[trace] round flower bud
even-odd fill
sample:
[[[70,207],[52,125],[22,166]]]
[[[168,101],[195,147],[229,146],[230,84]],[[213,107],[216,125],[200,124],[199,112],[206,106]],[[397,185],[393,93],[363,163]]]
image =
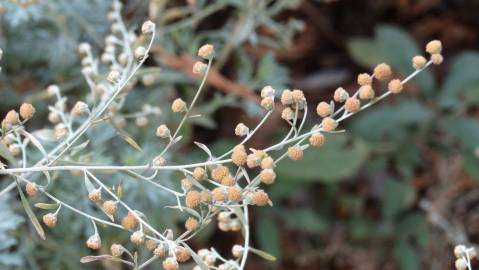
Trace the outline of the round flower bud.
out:
[[[77,101],[72,110],[72,114],[77,115],[81,115],[85,114],[89,112],[89,108],[87,104],[81,101]]]
[[[288,157],[291,159],[296,161],[299,160],[303,159],[304,154],[303,150],[300,146],[296,145],[295,146],[289,147],[287,153]]]
[[[249,132],[249,128],[245,125],[243,123],[239,123],[235,128],[235,135],[239,136],[243,137],[241,136],[246,136]]]
[[[333,131],[337,128],[338,124],[333,118],[327,117],[322,120],[322,124],[321,122],[324,131],[329,132]]]
[[[212,170],[211,175],[212,179],[218,182],[221,182],[222,179],[228,175],[229,175],[229,170],[226,166],[220,165],[218,166]]]
[[[60,93],[60,88],[56,85],[51,85],[49,86],[48,86],[46,90],[48,95],[50,96],[54,96]]]
[[[184,262],[188,261],[191,257],[190,251],[187,249],[183,247],[176,247],[174,251],[176,257],[179,262]]]
[[[50,112],[48,115],[48,119],[52,124],[56,124],[60,122],[61,119],[58,113],[54,112]]]
[[[212,190],[212,197],[214,201],[220,202],[225,200],[226,199],[226,195],[224,189],[219,187]]]
[[[178,262],[173,257],[169,257],[163,261],[162,264],[163,268],[166,270],[178,270],[179,268]]]
[[[322,117],[326,117],[332,114],[332,109],[330,105],[330,104],[327,103],[323,101],[323,102],[318,103],[316,110],[318,115]]]
[[[201,199],[201,203],[207,203],[211,202],[211,194],[207,191],[202,191],[200,195]]]
[[[22,119],[27,120],[31,118],[32,118],[36,111],[32,104],[28,103],[23,103],[20,107],[19,111],[22,118]]]
[[[131,242],[133,242],[135,244],[139,245],[144,243],[145,237],[144,233],[141,231],[135,231],[130,237]]]
[[[205,168],[204,170],[202,167],[196,167],[193,172],[193,176],[197,181],[201,181],[206,179],[207,175],[206,174]]]
[[[117,83],[120,78],[120,72],[117,70],[111,70],[107,76],[107,80],[111,82],[112,83]]]
[[[431,55],[431,60],[434,65],[438,65],[442,64],[443,60],[444,60],[442,55],[440,54],[435,54]]]
[[[455,262],[455,268],[458,270],[464,270],[468,269],[468,264],[466,260],[467,259],[462,258],[458,258]]]
[[[371,99],[374,98],[375,94],[374,89],[370,86],[372,85],[364,85],[366,86],[362,86],[359,91],[359,98],[365,100]]]
[[[395,80],[391,80],[388,85],[388,89],[391,93],[396,94],[397,94],[401,93],[403,89],[403,84],[402,86],[401,80],[397,79],[393,79]]]
[[[319,147],[323,145],[325,142],[325,136],[323,134],[319,133],[315,133],[309,138],[309,142],[311,146],[315,147]]]
[[[243,145],[237,145],[233,150],[231,158],[233,163],[238,166],[242,166],[246,163],[247,155],[247,154]]]
[[[170,136],[170,131],[168,127],[165,125],[163,124],[159,126],[156,131],[156,136],[160,137],[161,138],[169,138]]]
[[[236,182],[233,176],[229,175],[225,176],[225,177],[221,179],[221,184],[225,186],[233,186]]]
[[[360,107],[360,100],[354,97],[353,97],[346,99],[345,107],[345,111],[353,113],[359,111]]]
[[[273,97],[266,97],[261,100],[261,106],[265,109],[269,111],[273,110],[274,108],[274,102]]]
[[[261,96],[263,99],[269,97],[274,97],[275,93],[275,89],[272,88],[272,86],[268,85],[264,87],[263,87],[261,91]]]
[[[203,75],[206,71],[207,69],[207,65],[205,63],[198,61],[194,64],[193,69],[193,73],[199,75]]]
[[[32,182],[28,182],[26,185],[26,193],[30,196],[35,196],[37,194],[38,190],[39,189],[37,184]]]
[[[384,80],[386,80],[390,78],[392,74],[391,67],[388,65],[384,63],[380,63],[382,64],[377,65],[374,70],[374,77],[381,81]]]
[[[228,196],[228,200],[235,202],[240,201],[242,196],[242,192],[241,188],[235,186],[233,187],[229,187],[227,190]]]
[[[189,191],[186,195],[185,203],[188,208],[194,208],[198,206],[201,202],[201,194],[199,191],[193,190],[191,191]]]
[[[295,113],[290,107],[285,107],[287,108],[284,108],[281,115],[282,119],[287,120],[285,121],[290,121],[294,119]]]
[[[153,161],[153,165],[158,167],[163,166],[166,164],[166,160],[162,157],[160,156],[156,156],[158,157],[155,157]]]
[[[273,184],[276,178],[276,176],[275,172],[271,169],[265,169],[260,172],[260,178],[263,183],[268,185]]]
[[[112,256],[116,257],[120,257],[122,255],[124,251],[124,247],[122,245],[118,244],[112,244],[110,248],[110,252]]]
[[[287,89],[285,89],[282,94],[281,97],[281,103],[284,105],[290,105],[294,103],[293,95],[291,90]]]
[[[10,110],[7,114],[4,119],[5,123],[9,125],[13,125],[17,123],[18,123],[19,119],[18,113],[14,110]]]
[[[105,201],[102,206],[103,210],[108,214],[113,215],[116,213],[117,209],[117,202],[110,200],[106,201]]]
[[[102,198],[101,190],[99,189],[91,191],[88,195],[89,200],[91,200],[93,202],[97,203],[101,202]]]
[[[348,92],[344,89],[344,88],[340,87],[336,89],[334,93],[334,100],[339,103],[346,101],[346,100],[349,96]]]
[[[369,74],[365,73],[361,73],[363,74],[359,74],[357,78],[357,83],[362,86],[370,85],[372,82],[372,78]]]
[[[243,254],[244,249],[243,246],[239,245],[234,245],[232,249],[232,253],[236,258],[240,258]]]
[[[183,190],[187,191],[191,189],[193,186],[193,184],[191,180],[187,178],[185,178],[181,180],[181,185]]]
[[[299,103],[303,101],[305,99],[303,91],[302,91],[298,89],[294,89],[292,92],[292,96],[294,103]]]
[[[171,107],[172,111],[177,113],[181,112],[185,112],[187,110],[186,103],[180,98],[178,98],[174,100]]]
[[[199,227],[199,223],[197,219],[191,217],[186,220],[185,225],[186,230],[190,231],[194,231],[195,230]]]
[[[414,56],[412,60],[412,64],[415,69],[420,69],[424,68],[427,62],[427,61],[423,56],[417,55],[418,56]]]
[[[95,250],[100,249],[101,245],[101,240],[98,234],[93,234],[95,235],[90,236],[86,242],[86,246],[91,249]]]
[[[84,43],[80,43],[78,47],[78,52],[81,54],[87,54],[87,52],[91,50],[91,47],[89,43],[83,42]]]
[[[270,200],[268,194],[261,190],[259,190],[252,193],[252,204],[255,205],[260,206],[264,206],[270,203]]]
[[[137,224],[137,220],[133,213],[129,212],[128,213],[122,220],[121,223],[122,227],[123,227],[128,230],[131,230],[135,228]]]
[[[455,254],[456,258],[460,258],[466,255],[467,250],[466,246],[462,245],[456,245],[454,248],[454,256]]]
[[[216,261],[216,256],[210,253],[211,254],[206,255],[204,258],[204,262],[209,266],[214,266],[214,265]]]
[[[274,162],[273,158],[272,158],[268,156],[266,157],[261,160],[261,164],[260,164],[262,169],[272,169],[274,166],[275,165]]]
[[[142,46],[140,46],[135,49],[134,54],[136,58],[141,60],[142,59],[144,58],[146,54],[146,49]]]
[[[161,244],[159,245],[155,248],[153,252],[155,256],[162,257],[166,256],[168,249],[163,245]]]
[[[156,241],[149,239],[145,241],[145,245],[147,250],[149,251],[153,251],[156,247],[157,246]]]
[[[55,126],[54,134],[54,138],[57,140],[60,140],[64,138],[68,135],[68,130],[64,124],[59,124]]]
[[[432,55],[435,54],[440,54],[442,50],[442,45],[441,41],[437,40],[432,40],[434,41],[430,41],[426,46],[426,52],[427,52]]]
[[[141,29],[142,34],[146,35],[151,34],[155,31],[155,25],[152,21],[148,20],[143,23]]]
[[[209,44],[204,44],[206,45],[201,46],[198,51],[198,56],[208,60],[213,58],[215,52],[214,49],[213,45]]]
[[[51,228],[55,227],[57,223],[57,219],[56,214],[51,213],[47,213],[49,214],[44,215],[42,219],[45,225],[46,225]]]
[[[8,151],[14,156],[18,156],[21,152],[21,146],[18,144],[12,144],[8,147]]]

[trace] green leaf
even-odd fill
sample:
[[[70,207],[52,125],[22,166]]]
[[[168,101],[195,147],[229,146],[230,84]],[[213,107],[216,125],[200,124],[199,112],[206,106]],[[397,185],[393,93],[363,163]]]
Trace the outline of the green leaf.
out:
[[[313,181],[332,182],[344,179],[350,177],[361,167],[367,156],[368,150],[365,144],[358,140],[354,140],[349,144],[347,136],[339,134],[334,134],[334,136],[327,135],[326,142],[320,149],[310,149],[304,153],[304,160],[298,161],[285,160],[277,168],[277,172],[280,178],[290,181],[299,182],[308,182]],[[302,169],[297,169],[299,165]]]
[[[479,69],[476,68],[479,66],[479,53],[475,52],[465,52],[455,57],[449,71],[449,75],[443,85],[440,95],[439,102],[442,107],[456,107],[460,105],[459,98],[464,95],[468,95],[470,99],[477,99],[479,95],[477,90],[479,86]]]
[[[401,142],[409,133],[405,126],[412,125],[418,125],[427,122],[433,115],[418,102],[414,100],[404,99],[394,105],[384,105],[377,107],[372,110],[363,113],[359,118],[355,120],[352,127],[354,131],[367,140],[376,143],[383,138],[387,138],[387,141]],[[387,122],[383,120],[387,118]]]
[[[270,217],[268,218],[263,215],[263,218],[259,219],[256,228],[255,234],[261,249],[266,251],[276,257],[281,257],[281,251],[280,232],[276,222]]]
[[[38,208],[46,210],[51,210],[56,209],[60,206],[59,205],[58,203],[53,204],[41,203],[36,203],[34,206]]]
[[[390,179],[385,182],[384,190],[383,207],[382,209],[383,217],[387,219],[392,219],[403,210],[411,206],[414,201],[415,197],[415,192],[414,188],[406,183]]]
[[[416,270],[420,269],[420,261],[418,255],[418,251],[412,246],[408,243],[404,241],[399,241],[395,243],[394,252],[394,257],[399,266],[400,270]]]
[[[377,50],[377,44],[372,40],[364,38],[354,38],[349,41],[347,45],[349,52],[352,58],[359,64],[366,67],[373,67],[377,64],[383,61],[382,53]]]
[[[297,210],[287,210],[283,212],[283,217],[287,224],[290,228],[308,232],[319,233],[323,233],[327,231],[329,227],[328,221],[321,217],[311,209],[299,209]]]
[[[38,234],[42,240],[46,240],[45,232],[44,231],[38,220],[32,210],[27,199],[26,198],[19,184],[17,179],[15,179],[16,185],[17,183],[17,188],[19,192],[22,204],[24,208],[27,215],[32,223]]]
[[[479,123],[476,119],[467,117],[462,117],[458,118],[456,117],[452,117],[443,120],[444,126],[443,128],[449,132],[463,147],[463,149],[467,149],[472,150],[479,146]]]

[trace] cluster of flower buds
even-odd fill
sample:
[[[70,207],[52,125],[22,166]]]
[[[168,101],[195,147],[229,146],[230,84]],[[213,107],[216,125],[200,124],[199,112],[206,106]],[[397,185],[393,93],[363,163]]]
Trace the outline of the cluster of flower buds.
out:
[[[240,231],[242,226],[240,221],[238,217],[235,216],[233,212],[227,211],[223,211],[218,214],[218,228],[222,231],[226,232],[231,231],[235,232]]]
[[[214,48],[214,46],[210,44],[206,44],[199,48],[197,55],[202,58],[206,60],[211,61],[215,53]],[[198,75],[202,75],[206,72],[207,68],[207,64],[206,64],[201,61],[197,61],[193,66],[193,73]]]
[[[474,247],[467,247],[464,245],[458,245],[454,247],[454,254],[456,258],[455,264],[455,268],[458,270],[464,270],[471,269],[471,260],[477,258],[477,253]]]
[[[23,124],[34,116],[36,109],[29,103],[23,103],[20,107],[18,112],[14,110],[10,110],[6,115],[2,121],[1,126],[2,133],[4,131],[2,142],[4,146],[8,148],[9,152],[14,156],[18,156],[21,152],[21,142],[15,134],[15,129],[19,128],[23,128]]]

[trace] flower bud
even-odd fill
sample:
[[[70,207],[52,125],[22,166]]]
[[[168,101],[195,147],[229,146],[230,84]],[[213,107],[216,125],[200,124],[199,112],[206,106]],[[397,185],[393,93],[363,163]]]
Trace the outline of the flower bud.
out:
[[[244,248],[240,245],[234,245],[232,249],[232,254],[237,258],[241,257],[243,254]]]
[[[5,117],[4,120],[6,124],[11,125],[17,124],[19,122],[19,118],[18,113],[14,110],[10,110]]]
[[[358,111],[359,111],[360,107],[360,100],[354,97],[352,97],[347,99],[345,105],[345,109],[347,112],[354,113]]]
[[[275,93],[275,89],[272,88],[272,86],[268,85],[264,87],[263,88],[261,91],[261,96],[263,99],[269,97],[274,97]]]
[[[344,88],[340,87],[336,89],[334,93],[334,100],[337,102],[341,103],[345,101],[349,96],[348,92],[344,89]]]
[[[207,65],[205,63],[198,61],[194,64],[193,69],[193,73],[199,75],[203,75],[206,71],[207,69]]]
[[[196,167],[193,172],[193,176],[197,181],[201,181],[206,179],[207,175],[206,176],[206,171],[201,167]]]
[[[209,44],[204,44],[206,45],[201,46],[198,51],[198,56],[202,57],[203,58],[208,60],[212,58],[213,58],[215,51],[214,53],[214,49],[213,45]]]
[[[144,243],[145,237],[144,233],[141,231],[135,231],[130,237],[131,242],[133,242],[135,244],[140,245]]]
[[[136,48],[134,52],[135,57],[140,60],[144,58],[146,54],[146,49],[142,46],[140,46]]]
[[[261,106],[265,109],[269,111],[273,110],[274,108],[274,101],[272,97],[266,97],[261,100]]]
[[[124,248],[122,245],[118,244],[112,244],[110,248],[110,253],[111,251],[112,256],[116,257],[120,257],[123,253],[125,249]]]
[[[186,105],[186,104],[181,98],[176,98],[172,104],[171,108],[173,112],[179,113],[181,112],[185,112],[187,108]]]
[[[311,146],[315,147],[319,147],[323,145],[325,142],[325,136],[323,134],[319,133],[315,133],[309,138],[309,142]]]
[[[322,126],[324,131],[329,132],[333,131],[337,128],[338,124],[334,119],[330,117],[327,117],[322,120]]]
[[[287,107],[283,109],[281,116],[281,118],[287,121],[289,121],[293,120],[295,116],[295,112],[289,107]]]
[[[111,70],[107,76],[107,80],[111,82],[112,83],[117,83],[120,78],[120,72],[117,70]]]
[[[89,112],[89,108],[87,104],[81,101],[77,101],[72,110],[72,114],[77,115],[81,115],[85,114]]]
[[[133,213],[129,212],[128,213],[123,219],[122,218],[121,224],[125,229],[130,230],[134,229],[135,228],[137,224],[137,220]]]
[[[318,103],[316,110],[318,115],[322,117],[326,117],[332,114],[332,109],[331,105],[323,101],[323,102]]]
[[[444,60],[442,55],[440,54],[434,54],[432,55],[431,56],[431,60],[434,65],[440,65],[443,61]]]
[[[296,146],[289,147],[287,151],[287,154],[289,158],[296,161],[299,160],[303,159],[304,153],[302,149],[299,145],[294,145]]]
[[[28,182],[26,185],[26,193],[30,196],[32,197],[36,195],[38,191],[38,186],[37,184],[32,182]]]
[[[23,103],[19,109],[20,115],[23,118],[21,119],[27,120],[31,118],[32,118],[35,113],[36,110],[35,109],[32,105],[33,104],[27,103]]]
[[[98,234],[93,234],[95,235],[90,236],[88,240],[86,242],[86,246],[91,249],[95,250],[100,249],[101,245],[101,240]]]
[[[369,85],[372,83],[372,78],[369,74],[365,73],[361,73],[363,74],[359,74],[357,78],[357,82],[360,86],[364,86]]]
[[[197,219],[191,217],[186,220],[185,225],[186,230],[190,231],[194,231],[199,227],[199,223]]]
[[[427,62],[427,61],[423,56],[417,55],[418,56],[414,56],[412,60],[412,64],[415,69],[420,69],[424,68]]]
[[[190,191],[186,194],[185,205],[189,208],[194,208],[198,206],[201,202],[201,194],[199,191],[193,190],[191,191]]]
[[[245,125],[242,123],[240,123],[236,126],[235,131],[235,135],[242,137],[242,136],[246,136],[249,132],[249,128]]]
[[[366,100],[374,98],[375,94],[374,89],[370,86],[372,85],[363,85],[359,90],[359,98],[363,100]]]
[[[388,89],[391,93],[396,94],[398,94],[402,92],[403,88],[403,86],[400,80],[398,79],[393,79],[395,80],[391,80],[388,85]]]
[[[265,169],[260,172],[260,178],[263,183],[268,185],[273,184],[276,178],[276,176],[275,172],[271,169]]]
[[[434,54],[440,54],[442,50],[442,45],[441,41],[437,40],[432,40],[434,41],[430,41],[426,46],[426,50],[429,54],[433,55]]]
[[[281,97],[281,101],[283,105],[290,105],[294,103],[292,91],[288,89],[285,89],[282,94]]]
[[[178,270],[179,268],[178,262],[172,257],[170,257],[166,259],[162,262],[162,265],[165,270]]]
[[[392,74],[391,67],[388,65],[384,63],[380,63],[382,64],[377,65],[374,70],[374,74],[375,78],[381,81],[386,80],[390,78]]]
[[[167,138],[171,136],[170,131],[168,127],[165,125],[163,124],[159,126],[156,131],[156,136],[160,137],[161,138]]]
[[[258,190],[258,191],[253,192],[252,197],[252,204],[254,205],[261,206],[265,206],[270,203],[269,195],[262,190]]]
[[[143,23],[141,29],[142,34],[146,35],[151,34],[155,31],[155,23],[151,22],[153,21],[148,20]]]
[[[56,214],[52,213],[47,213],[49,214],[44,215],[42,219],[43,219],[44,224],[51,228],[55,227],[57,223],[57,219]]]

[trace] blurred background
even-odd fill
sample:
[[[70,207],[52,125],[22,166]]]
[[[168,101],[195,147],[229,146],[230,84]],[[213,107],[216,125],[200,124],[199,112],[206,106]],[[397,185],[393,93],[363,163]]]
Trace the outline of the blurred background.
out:
[[[345,133],[329,137],[322,148],[308,150],[302,162],[285,161],[277,169],[278,178],[275,184],[267,189],[274,203],[272,208],[253,208],[251,215],[254,246],[277,256],[277,262],[268,262],[252,254],[246,269],[453,269],[453,245],[463,243],[477,243],[479,235],[479,0],[331,0],[327,1],[299,0],[137,0],[124,2],[123,16],[128,26],[137,29],[148,18],[157,24],[159,34],[149,59],[136,78],[137,82],[124,108],[125,112],[141,111],[145,100],[163,109],[162,115],[149,120],[148,126],[138,127],[131,118],[125,128],[145,150],[144,157],[107,130],[96,131],[94,159],[100,163],[137,164],[153,158],[159,149],[152,131],[161,122],[176,124],[181,119],[169,112],[169,103],[179,95],[190,101],[198,83],[190,72],[197,49],[204,43],[214,43],[217,57],[205,91],[196,110],[204,117],[194,119],[185,127],[182,147],[175,150],[173,162],[180,163],[197,160],[204,154],[192,143],[198,141],[209,145],[214,153],[221,153],[238,142],[233,130],[238,121],[254,127],[264,113],[259,104],[258,92],[268,83],[276,89],[295,88],[303,89],[312,109],[318,101],[331,100],[334,91],[339,85],[351,92],[356,90],[356,76],[382,62],[390,63],[398,77],[404,77],[413,71],[411,57],[423,53],[426,42],[435,38],[443,41],[445,62],[422,73],[407,86],[404,94],[392,97],[346,121],[343,126]],[[105,0],[2,0],[0,8],[0,47],[4,52],[0,77],[0,116],[24,101],[31,101],[39,112],[29,126],[32,130],[50,125],[47,120],[47,107],[51,102],[45,95],[44,88],[55,82],[72,101],[85,97],[87,86],[81,75],[81,67],[77,47],[80,42],[90,42],[96,55],[101,55],[110,25],[106,17],[112,3]],[[122,269],[120,265],[106,264],[81,265],[78,258],[92,253],[83,244],[91,233],[90,222],[63,210],[56,230],[48,230],[48,240],[40,241],[26,218],[16,193],[0,197],[0,269]],[[175,202],[173,197],[152,190],[139,182],[125,180],[125,199],[142,210],[157,224],[180,229],[186,217],[177,211],[162,208]],[[77,190],[83,190],[82,178],[69,174],[59,175],[52,192],[80,207],[95,211]],[[212,246],[228,255],[232,245],[242,240],[240,234],[220,232],[212,226],[190,243],[196,249]],[[287,130],[286,125],[277,114],[254,138],[250,146],[261,149],[281,139]],[[110,229],[102,229],[103,253],[107,253],[109,244],[126,240],[129,236]],[[175,186],[182,175],[165,173],[163,177]],[[313,115],[306,123],[311,126],[319,120]],[[6,186],[12,180],[0,179],[0,186]],[[161,269],[158,263],[149,269]]]

